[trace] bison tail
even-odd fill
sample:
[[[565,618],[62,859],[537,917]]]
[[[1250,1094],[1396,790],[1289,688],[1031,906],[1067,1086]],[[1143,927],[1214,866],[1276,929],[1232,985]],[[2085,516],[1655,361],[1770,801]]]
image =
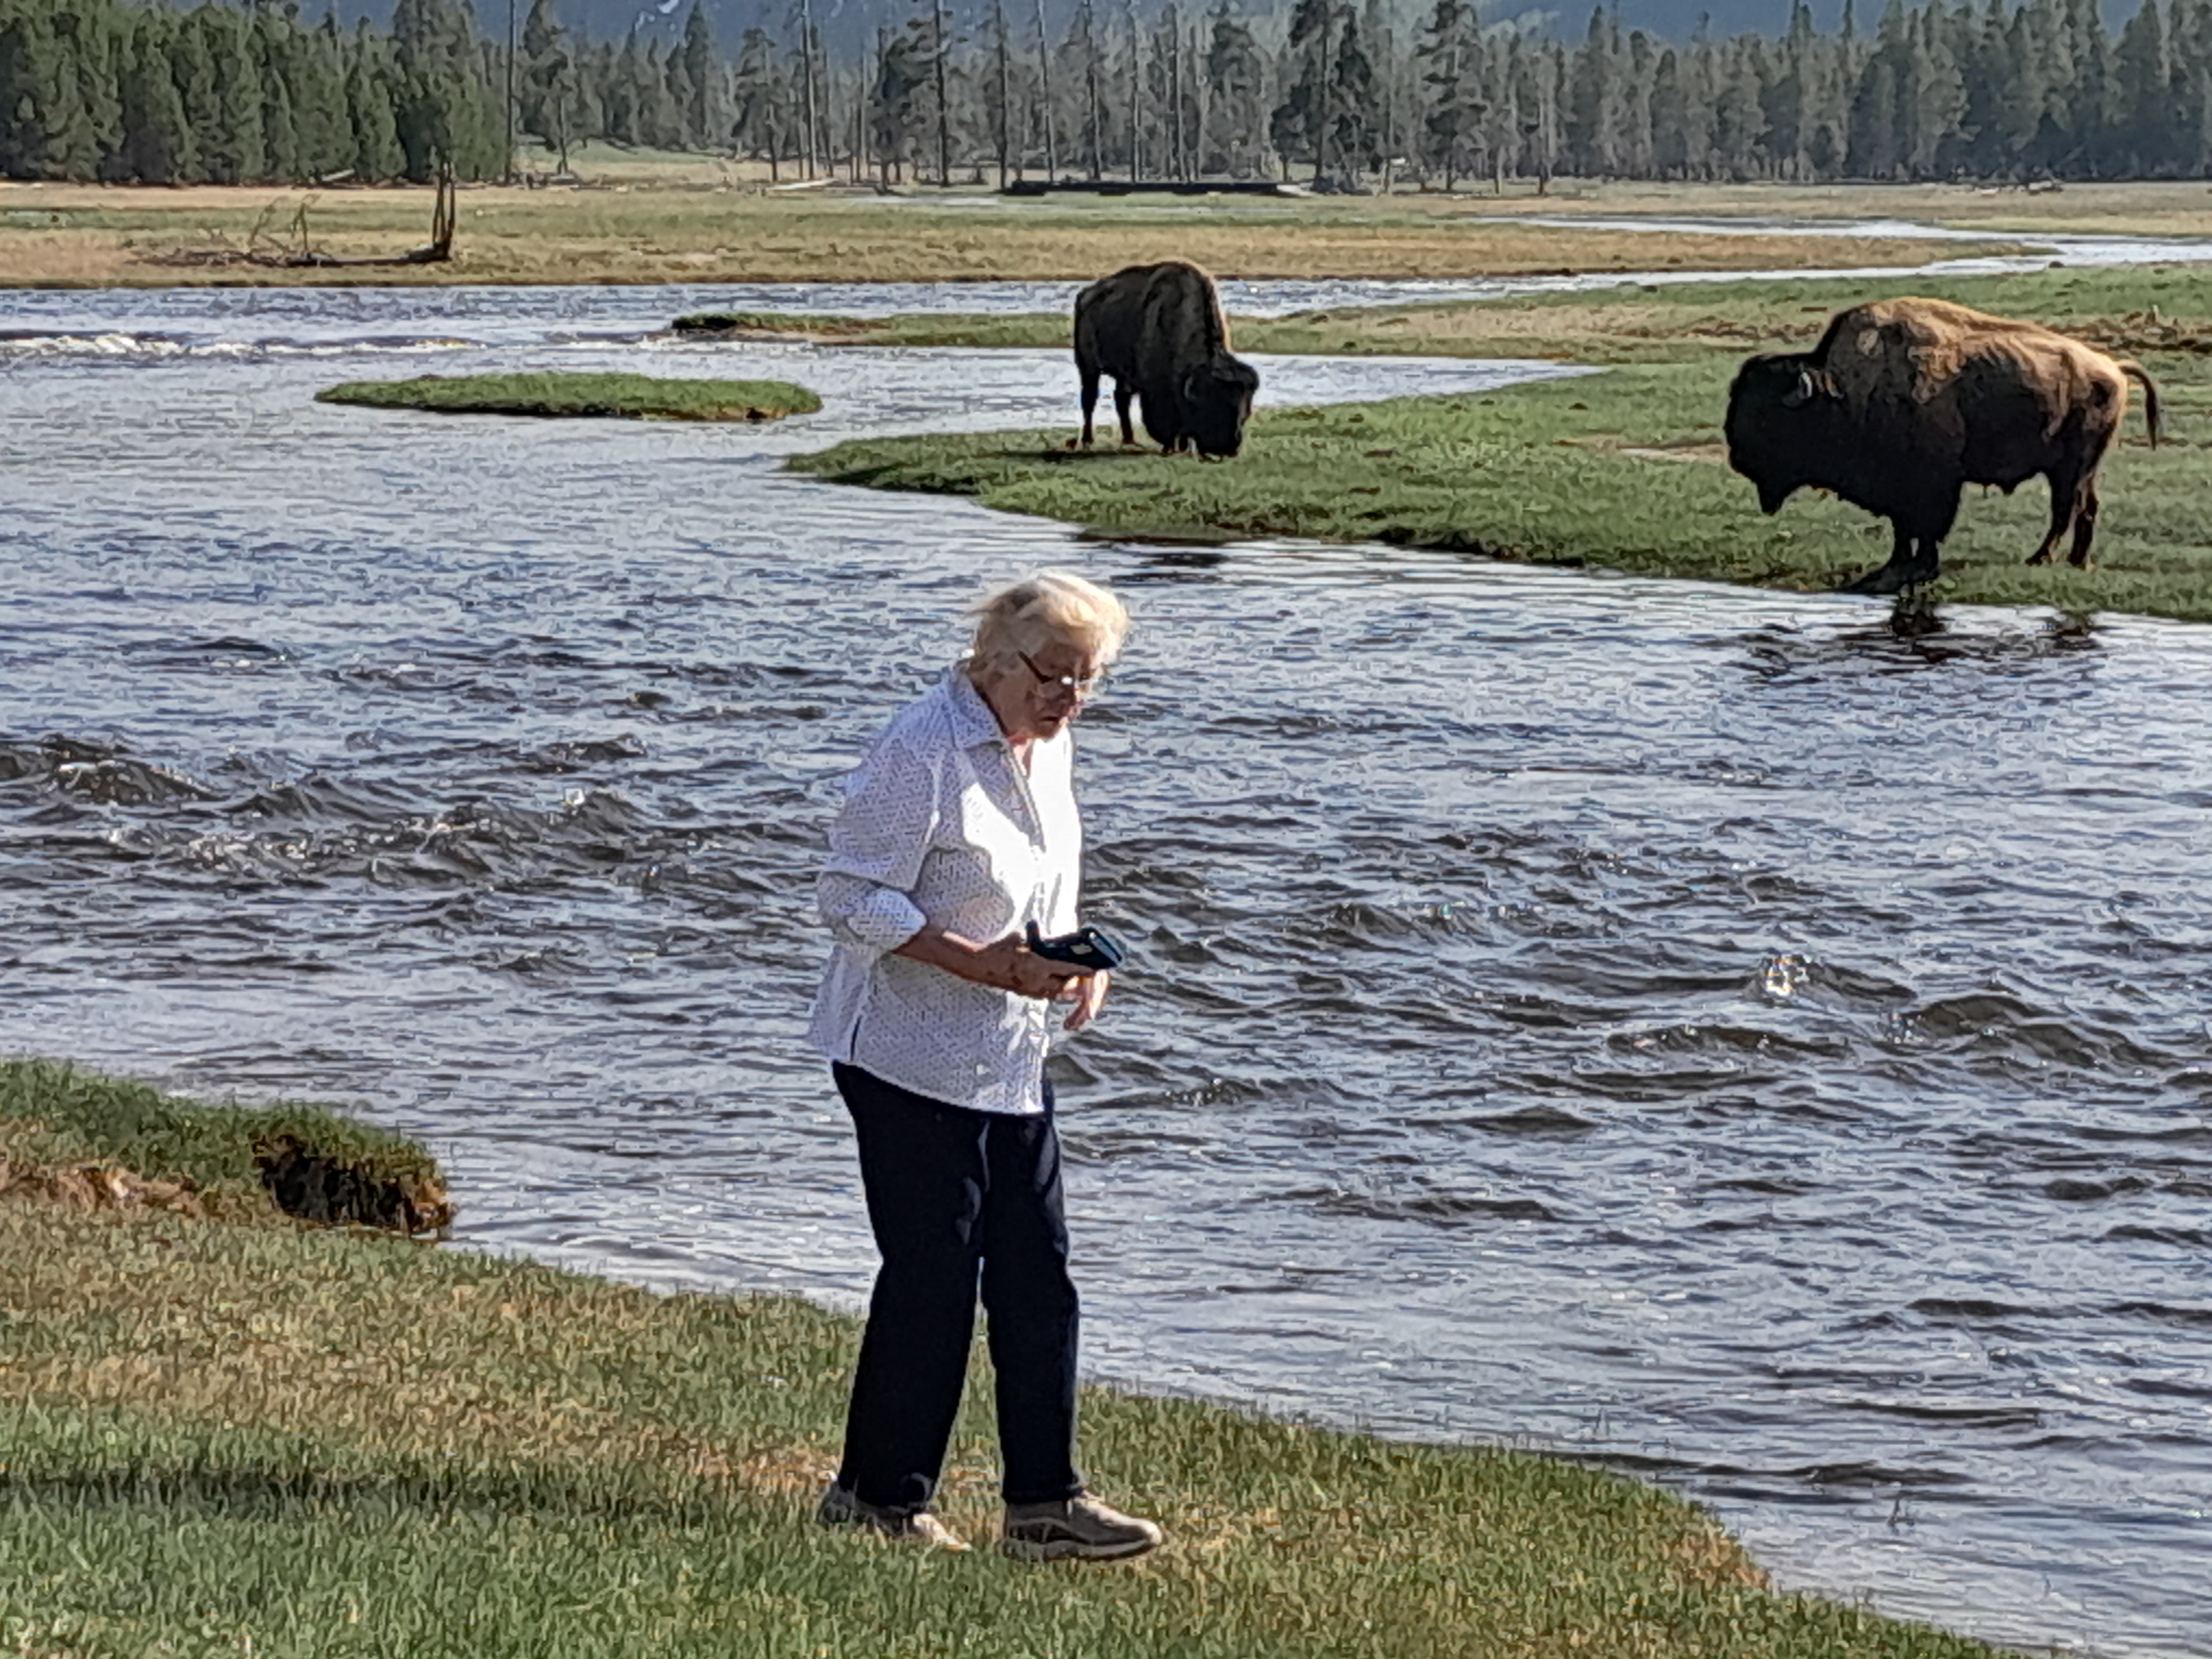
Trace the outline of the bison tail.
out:
[[[2131,360],[2121,360],[2117,364],[2124,375],[2140,384],[2143,391],[2146,416],[2152,447],[2156,447],[2160,441],[2161,430],[2161,400],[2157,385],[2148,373],[2138,363]]]

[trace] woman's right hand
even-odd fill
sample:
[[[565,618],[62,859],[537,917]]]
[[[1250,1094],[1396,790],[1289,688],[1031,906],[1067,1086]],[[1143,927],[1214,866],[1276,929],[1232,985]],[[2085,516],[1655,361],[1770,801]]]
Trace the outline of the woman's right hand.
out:
[[[896,949],[896,954],[933,966],[971,981],[1034,1000],[1048,1000],[1058,998],[1069,985],[1088,976],[1090,971],[1043,957],[1030,951],[1021,936],[1011,934],[983,945],[938,928],[925,927]]]
[[[1087,972],[1035,954],[1018,935],[1008,935],[981,948],[975,960],[987,976],[983,982],[1027,998],[1047,1000],[1056,999],[1073,981],[1088,976]]]

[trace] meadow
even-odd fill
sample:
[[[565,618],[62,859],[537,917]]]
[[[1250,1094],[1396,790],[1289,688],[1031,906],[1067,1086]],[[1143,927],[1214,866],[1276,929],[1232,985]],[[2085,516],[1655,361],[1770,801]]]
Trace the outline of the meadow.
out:
[[[777,191],[736,169],[712,182],[694,165],[657,171],[636,161],[571,187],[472,186],[459,192],[455,257],[447,264],[302,269],[258,262],[308,250],[343,258],[397,255],[428,240],[432,193],[427,189],[148,188],[0,183],[0,288],[276,284],[860,282],[1087,279],[1130,263],[1174,257],[1192,259],[1220,275],[1249,277],[1451,277],[1534,272],[1907,266],[1961,252],[2015,251],[2000,234],[1965,246],[1889,236],[1642,231],[1574,223],[1609,199],[1399,193],[1385,198],[1002,198],[986,187],[884,195],[865,186]],[[1662,211],[1656,195],[1622,210],[1641,215]]]
[[[656,1294],[514,1260],[448,1251],[369,1227],[309,1227],[254,1203],[250,1171],[266,1115],[209,1108],[64,1068],[17,1061],[0,1077],[0,1650],[33,1656],[216,1655],[635,1655],[1374,1656],[1416,1654],[1967,1659],[1986,1646],[1843,1604],[1777,1591],[1706,1514],[1674,1495],[1601,1469],[1506,1449],[1396,1443],[1186,1401],[1090,1391],[1084,1440],[1093,1480],[1164,1518],[1173,1542],[1156,1556],[1118,1568],[1035,1567],[994,1554],[933,1555],[814,1528],[811,1509],[833,1463],[855,1324],[797,1300]],[[33,1177],[89,1164],[117,1176],[131,1158],[132,1176],[224,1197],[222,1220],[185,1205],[55,1196]],[[945,1512],[974,1537],[993,1525],[985,1387],[960,1423]],[[380,1168],[404,1153],[366,1130],[356,1139]],[[343,1119],[296,1107],[333,1135]]]
[[[1603,372],[1467,397],[1259,411],[1237,460],[1215,465],[1105,443],[1086,452],[1064,447],[1077,423],[1055,430],[849,442],[790,465],[835,481],[971,495],[995,507],[1066,520],[1110,534],[1219,541],[1296,536],[1454,549],[1496,558],[1807,591],[1830,591],[1887,557],[1887,525],[1832,499],[1802,492],[1774,519],[1760,516],[1750,485],[1727,469],[1720,428],[1730,377],[1747,352],[1808,347],[1832,311],[1858,300],[1917,291],[2047,322],[2143,359],[2165,390],[2166,438],[2152,450],[2137,404],[2106,467],[2095,568],[2026,567],[2047,520],[2047,495],[2039,481],[2009,496],[1972,489],[1944,556],[1943,599],[2212,619],[2212,535],[2202,507],[2211,489],[2212,281],[2194,270],[2150,268],[1935,280],[1778,280],[1616,289],[1443,307],[1316,313],[1237,325],[1236,343],[1248,350],[1540,358],[1607,366]],[[897,319],[851,334],[905,343],[1057,343],[1065,325],[1042,319]]]

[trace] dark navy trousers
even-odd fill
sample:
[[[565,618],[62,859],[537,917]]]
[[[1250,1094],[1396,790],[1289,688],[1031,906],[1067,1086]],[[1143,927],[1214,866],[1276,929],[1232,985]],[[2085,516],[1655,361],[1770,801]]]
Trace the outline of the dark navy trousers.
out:
[[[1085,1490],[1073,1465],[1079,1301],[1069,1275],[1059,1146],[1048,1084],[1042,1116],[980,1112],[921,1097],[848,1065],[836,1064],[832,1074],[856,1126],[860,1164],[872,1231],[881,1257],[854,1383],[839,1482],[868,1504],[905,1513],[927,1507],[935,1492],[965,1380],[979,1285],[994,1370],[1006,1502],[1018,1504],[1071,1498]]]

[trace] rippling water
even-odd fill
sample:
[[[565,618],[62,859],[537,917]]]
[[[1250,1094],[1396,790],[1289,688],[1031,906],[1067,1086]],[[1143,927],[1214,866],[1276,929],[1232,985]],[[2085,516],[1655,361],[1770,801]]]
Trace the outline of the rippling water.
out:
[[[858,746],[958,647],[953,616],[986,582],[1051,561],[1119,586],[1138,617],[1125,672],[1083,726],[1092,915],[1139,947],[1106,1021],[1059,1060],[1093,1371],[1406,1434],[1510,1438],[1640,1468],[1710,1501],[1784,1578],[2018,1643],[2202,1655],[2212,1460],[2212,1044],[2200,974],[2212,941],[2212,634],[2144,621],[1956,611],[1946,633],[1900,642],[1869,603],[1517,568],[1441,556],[1269,543],[1206,551],[1093,539],[948,501],[839,489],[778,472],[778,457],[856,432],[1073,422],[1073,378],[1060,354],[667,347],[635,336],[694,295],[476,291],[8,296],[0,326],[92,338],[159,332],[191,350],[19,351],[0,370],[8,672],[0,684],[0,870],[14,902],[0,963],[0,1048],[76,1056],[210,1094],[338,1096],[434,1144],[458,1179],[462,1239],[651,1282],[856,1297],[872,1268],[843,1121],[799,1036],[822,948],[806,897],[821,830]],[[436,338],[461,362],[784,374],[823,392],[823,413],[767,430],[464,420],[319,407],[308,393],[335,378],[400,370]],[[1492,385],[1516,370],[1476,363],[1262,362],[1273,402]]]

